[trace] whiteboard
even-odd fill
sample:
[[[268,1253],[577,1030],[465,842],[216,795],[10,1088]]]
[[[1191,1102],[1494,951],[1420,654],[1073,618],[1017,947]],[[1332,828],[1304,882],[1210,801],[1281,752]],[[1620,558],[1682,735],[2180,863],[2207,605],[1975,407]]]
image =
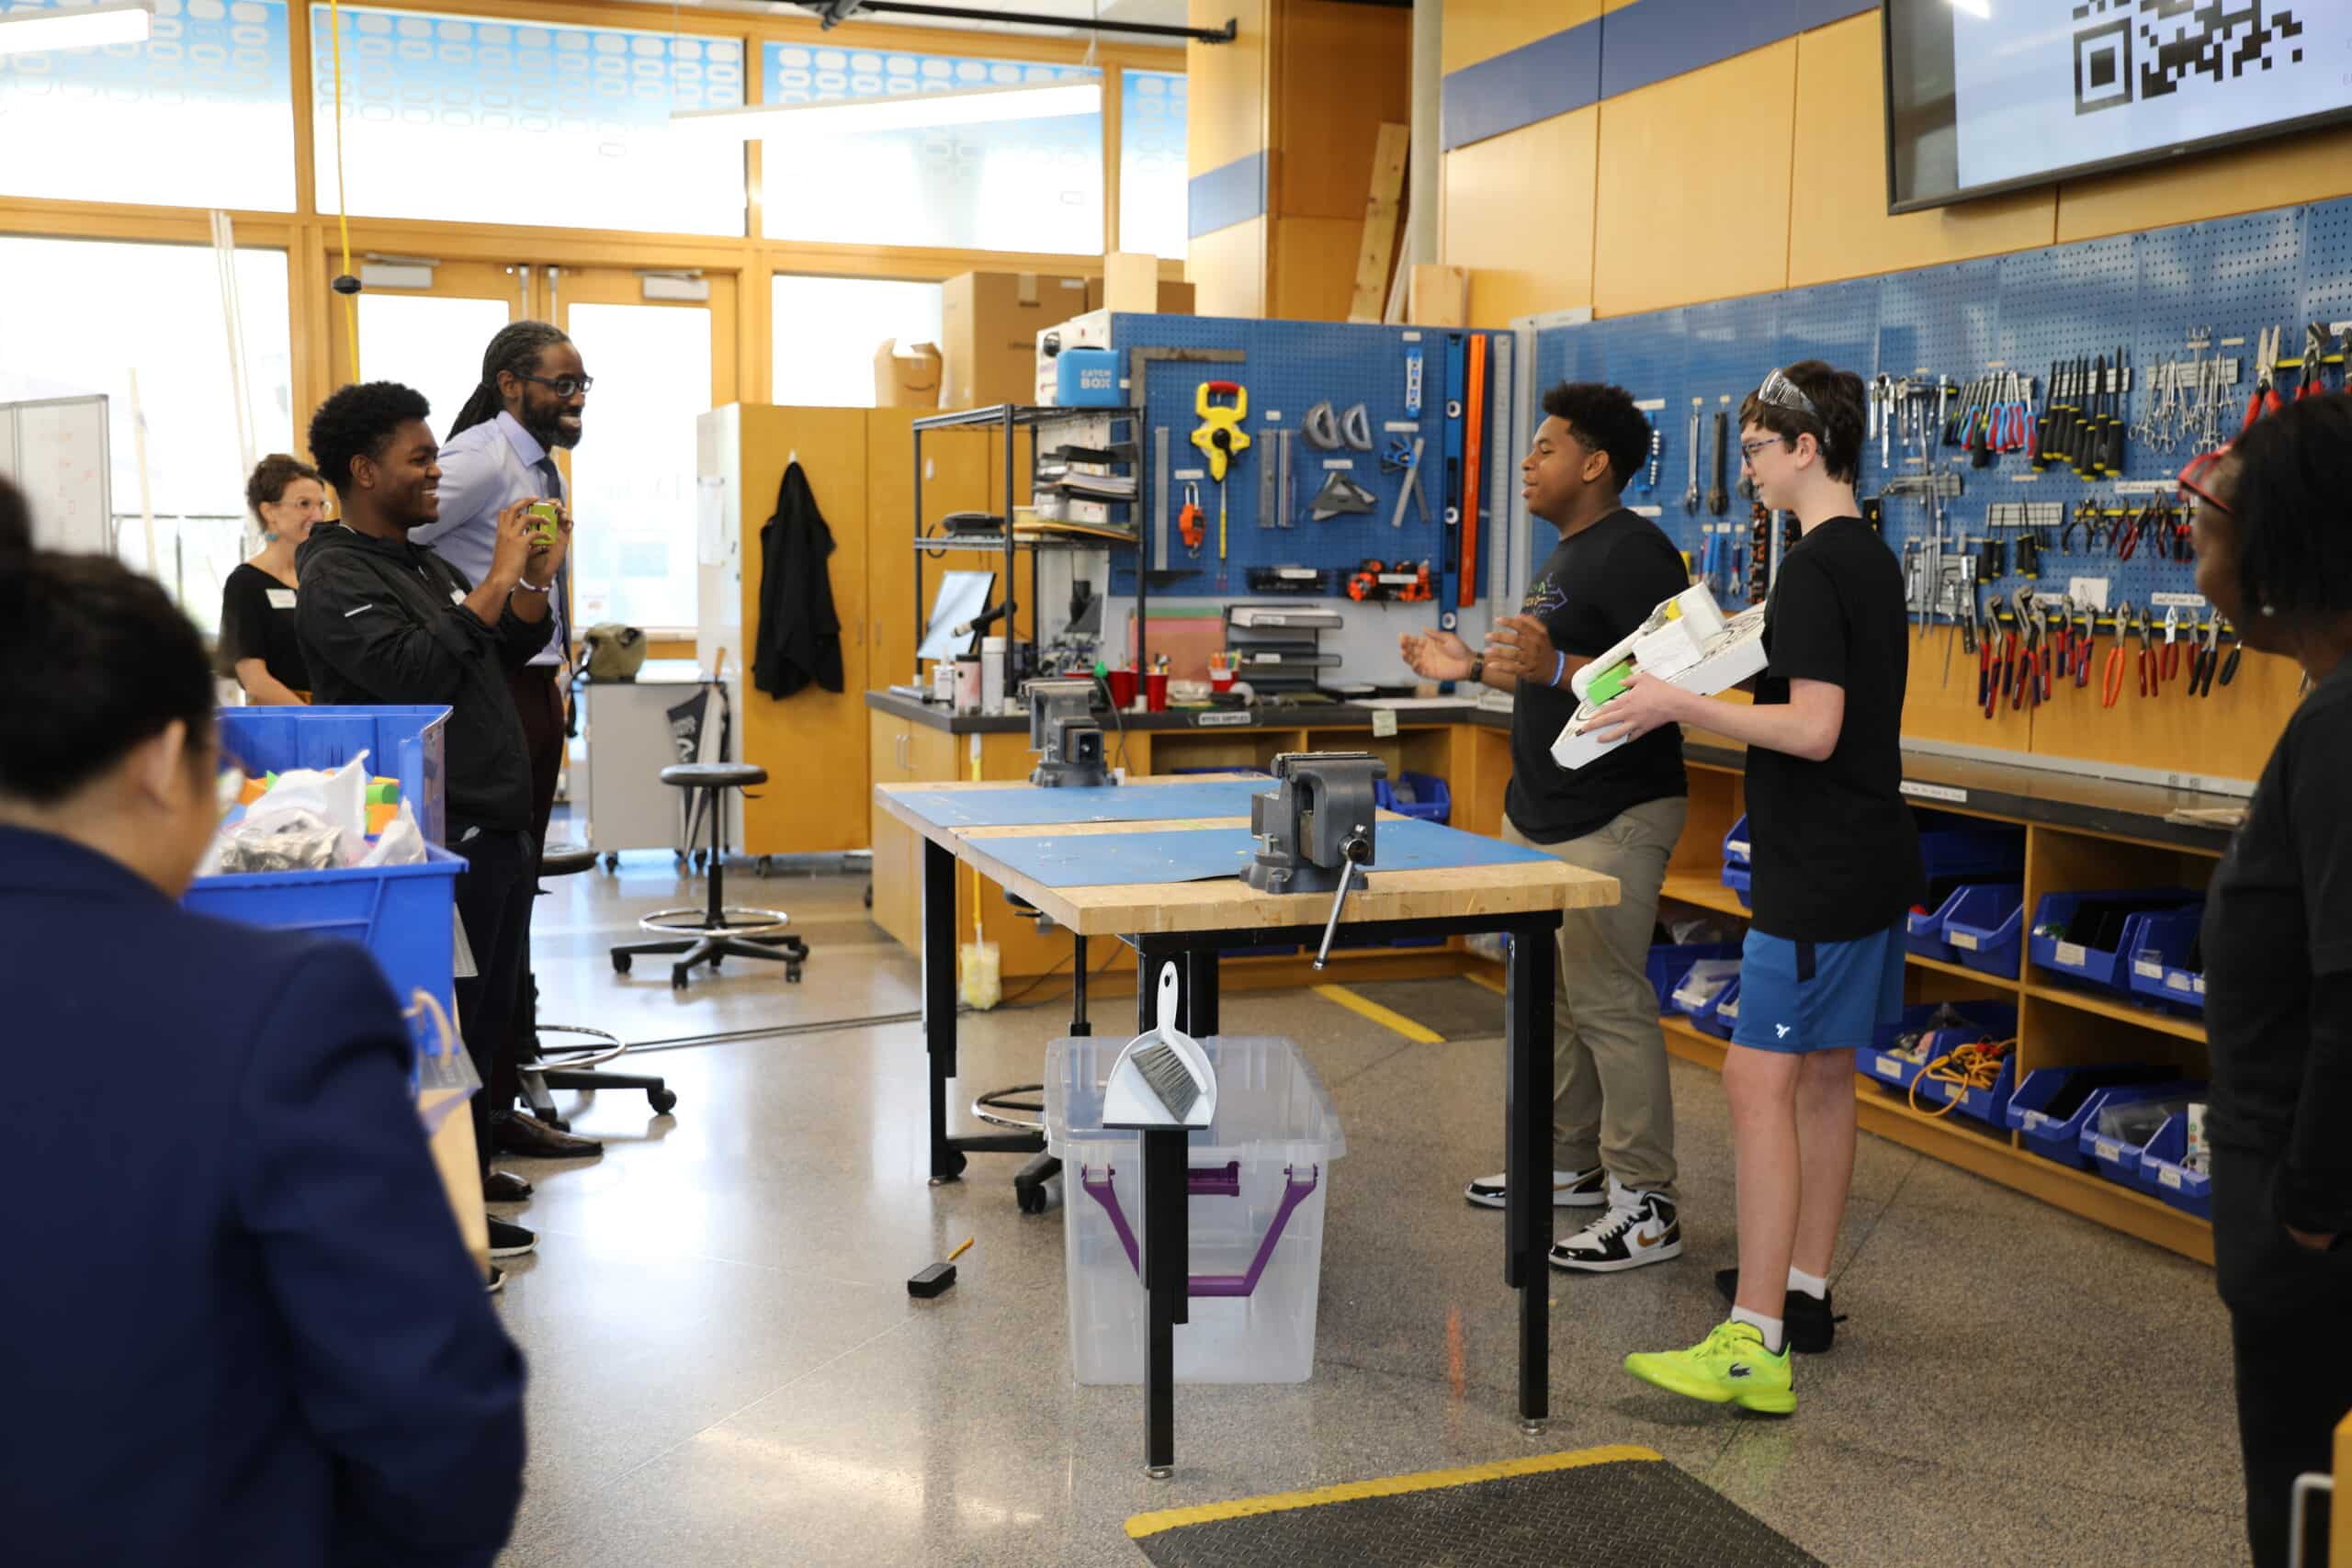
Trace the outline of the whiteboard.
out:
[[[0,404],[0,471],[22,490],[32,512],[35,545],[57,551],[114,555],[109,479],[108,400],[103,394],[62,399]]]

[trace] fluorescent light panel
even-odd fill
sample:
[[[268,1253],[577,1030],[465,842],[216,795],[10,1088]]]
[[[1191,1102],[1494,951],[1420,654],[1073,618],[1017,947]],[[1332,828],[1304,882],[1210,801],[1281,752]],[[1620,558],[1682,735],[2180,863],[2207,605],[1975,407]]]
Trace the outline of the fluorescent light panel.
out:
[[[1097,114],[1101,109],[1101,85],[1093,82],[1067,82],[1044,85],[993,86],[937,93],[690,112],[673,115],[672,125],[727,139],[752,141],[801,134],[831,134],[927,129],[950,126]]]
[[[0,54],[70,50],[145,41],[151,35],[153,13],[151,0],[111,0],[108,4],[62,10],[18,11],[0,17]]]

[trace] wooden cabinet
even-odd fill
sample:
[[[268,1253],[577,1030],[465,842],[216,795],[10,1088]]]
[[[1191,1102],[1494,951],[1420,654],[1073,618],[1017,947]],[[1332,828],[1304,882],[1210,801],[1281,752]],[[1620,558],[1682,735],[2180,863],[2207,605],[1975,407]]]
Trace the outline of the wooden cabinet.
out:
[[[910,951],[921,948],[922,840],[876,804],[868,791],[868,812],[872,853],[873,919]],[[950,781],[956,777],[956,747],[961,738],[904,717],[879,711],[870,711],[868,768],[875,784]]]

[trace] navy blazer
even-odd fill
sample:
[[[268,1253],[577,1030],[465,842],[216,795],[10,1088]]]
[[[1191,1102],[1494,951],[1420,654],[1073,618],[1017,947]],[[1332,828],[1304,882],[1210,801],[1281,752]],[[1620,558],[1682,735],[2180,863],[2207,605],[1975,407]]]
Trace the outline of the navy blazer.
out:
[[[379,971],[356,946],[198,917],[111,859],[54,836],[0,827],[0,1049],[15,1105],[0,1145],[0,1550],[11,1563],[170,1565],[488,1564],[506,1539],[521,1490],[523,1367],[463,1247],[410,1094],[411,1034]]]

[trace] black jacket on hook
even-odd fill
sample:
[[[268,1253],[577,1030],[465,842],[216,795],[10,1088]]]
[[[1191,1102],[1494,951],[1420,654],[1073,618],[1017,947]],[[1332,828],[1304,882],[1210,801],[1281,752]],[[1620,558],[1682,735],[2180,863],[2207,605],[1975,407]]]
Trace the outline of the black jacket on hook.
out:
[[[775,511],[761,530],[762,570],[752,677],[758,690],[777,697],[791,696],[812,682],[831,693],[845,689],[839,622],[831,588],[828,561],[835,544],[799,463],[789,464],[780,484]]]

